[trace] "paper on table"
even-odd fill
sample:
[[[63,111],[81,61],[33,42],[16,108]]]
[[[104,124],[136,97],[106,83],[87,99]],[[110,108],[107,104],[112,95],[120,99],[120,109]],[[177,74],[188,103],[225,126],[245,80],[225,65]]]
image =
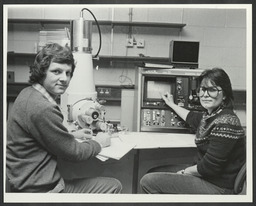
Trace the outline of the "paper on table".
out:
[[[103,162],[104,162],[109,159],[109,158],[98,155],[95,157],[97,158]]]
[[[108,147],[103,148],[102,150],[97,156],[100,160],[104,161],[106,160],[102,160],[102,156],[104,158],[110,158],[118,160],[120,159],[131,150],[135,147],[135,144],[131,143],[127,143],[121,140],[120,138],[114,137],[115,138],[111,138],[111,145]]]

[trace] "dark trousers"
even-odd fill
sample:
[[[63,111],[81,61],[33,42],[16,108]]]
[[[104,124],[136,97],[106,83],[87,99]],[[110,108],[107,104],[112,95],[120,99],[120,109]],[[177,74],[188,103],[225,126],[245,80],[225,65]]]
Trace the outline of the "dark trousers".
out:
[[[156,194],[233,194],[233,190],[222,188],[210,183],[199,177],[183,174],[177,174],[176,172],[180,170],[184,169],[190,165],[167,165],[169,166],[164,166],[151,169],[147,174],[142,177],[140,184],[142,188],[145,193]]]
[[[117,179],[108,177],[96,177],[94,178],[88,178],[69,180],[65,180],[65,189],[61,192],[64,193],[106,193],[110,194],[112,193],[116,194],[117,193],[121,193],[122,187],[121,183]]]

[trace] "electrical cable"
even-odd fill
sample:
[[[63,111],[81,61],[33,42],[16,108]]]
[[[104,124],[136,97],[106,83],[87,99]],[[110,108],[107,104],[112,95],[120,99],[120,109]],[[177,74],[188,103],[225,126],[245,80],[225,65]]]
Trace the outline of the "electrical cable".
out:
[[[81,11],[81,13],[85,10],[87,10],[89,13],[90,11],[90,13],[93,17],[96,23],[99,33],[99,46],[98,50],[96,54],[93,58],[96,58],[98,55],[101,49],[102,39],[101,35],[101,31],[97,20],[93,13],[88,9],[87,8],[83,8]]]
[[[119,81],[121,84],[122,86],[124,82],[125,83],[126,80],[129,80],[130,81],[129,85],[133,85],[131,84],[133,83],[131,78],[129,77],[128,76],[128,72],[129,71],[125,70],[123,70],[121,75],[119,77]],[[124,71],[127,73],[125,74],[124,75]]]

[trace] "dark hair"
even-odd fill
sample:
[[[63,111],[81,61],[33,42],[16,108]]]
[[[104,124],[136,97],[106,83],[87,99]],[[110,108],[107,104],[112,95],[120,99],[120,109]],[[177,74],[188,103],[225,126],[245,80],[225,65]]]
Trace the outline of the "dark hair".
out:
[[[204,79],[209,79],[210,82],[215,86],[220,86],[222,89],[225,96],[225,98],[223,101],[223,106],[226,107],[233,108],[233,100],[234,100],[232,88],[230,79],[228,75],[222,68],[216,68],[210,69],[203,71],[201,75],[199,77],[199,86]]]
[[[72,52],[68,46],[63,47],[60,45],[56,43],[49,43],[44,46],[41,51],[38,52],[35,58],[34,64],[30,66],[30,72],[29,83],[33,84],[34,83],[42,83],[46,75],[46,71],[47,71],[52,61],[53,62],[63,64],[67,64],[72,66],[71,76],[72,78],[75,67],[75,63]]]

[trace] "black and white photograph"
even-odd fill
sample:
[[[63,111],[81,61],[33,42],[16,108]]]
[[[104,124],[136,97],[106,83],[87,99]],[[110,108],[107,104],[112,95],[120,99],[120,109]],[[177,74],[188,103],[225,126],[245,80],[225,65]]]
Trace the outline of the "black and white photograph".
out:
[[[65,203],[75,204],[134,203],[167,203],[174,205],[190,203],[237,204],[253,204],[253,150],[254,146],[253,127],[253,3],[242,3],[198,4],[117,4],[91,4],[21,3],[3,4],[2,44],[3,86],[3,167],[3,204],[38,203],[50,204]]]

